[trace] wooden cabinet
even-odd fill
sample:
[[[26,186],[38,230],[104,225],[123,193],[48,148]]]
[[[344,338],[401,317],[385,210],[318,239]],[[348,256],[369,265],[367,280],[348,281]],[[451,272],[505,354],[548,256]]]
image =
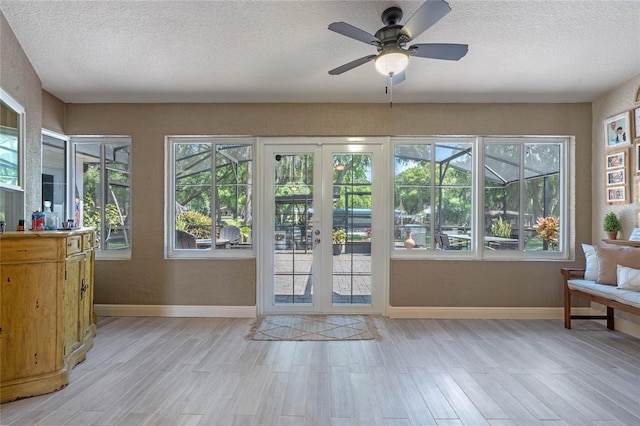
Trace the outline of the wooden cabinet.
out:
[[[93,231],[89,229],[67,232],[12,232],[0,234],[0,367],[0,403],[57,390],[68,384],[69,372],[78,363],[85,359],[96,331],[93,309]]]

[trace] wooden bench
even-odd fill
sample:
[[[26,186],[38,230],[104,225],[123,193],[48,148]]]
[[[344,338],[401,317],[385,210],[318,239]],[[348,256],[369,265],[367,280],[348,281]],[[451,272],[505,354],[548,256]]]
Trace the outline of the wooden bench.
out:
[[[624,301],[616,300],[612,297],[606,297],[597,290],[600,289],[612,293],[616,290],[615,286],[600,284],[590,281],[584,280],[584,269],[566,268],[560,269],[564,279],[564,328],[571,329],[571,319],[605,319],[607,328],[614,329],[614,310],[616,309],[633,314],[640,315],[640,308],[624,303]],[[579,297],[606,306],[606,315],[571,315],[571,296]]]

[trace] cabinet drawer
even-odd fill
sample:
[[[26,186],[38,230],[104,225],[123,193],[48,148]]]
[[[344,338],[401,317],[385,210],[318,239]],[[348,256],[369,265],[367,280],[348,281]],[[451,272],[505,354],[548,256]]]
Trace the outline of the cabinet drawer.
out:
[[[22,238],[20,239],[3,239],[0,245],[0,258],[2,263],[17,262],[24,262],[35,261],[37,262],[55,260],[59,259],[59,239],[39,238]]]
[[[82,251],[82,238],[81,234],[76,236],[71,236],[66,238],[66,255],[68,256]]]

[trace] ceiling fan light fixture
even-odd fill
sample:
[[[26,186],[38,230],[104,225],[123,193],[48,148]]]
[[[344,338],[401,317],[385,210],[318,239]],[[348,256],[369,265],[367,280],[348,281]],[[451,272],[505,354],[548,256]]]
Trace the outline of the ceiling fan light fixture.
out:
[[[375,60],[375,66],[377,71],[383,75],[388,76],[394,76],[404,71],[408,65],[409,59],[409,55],[401,50],[399,49],[394,49],[379,55]]]

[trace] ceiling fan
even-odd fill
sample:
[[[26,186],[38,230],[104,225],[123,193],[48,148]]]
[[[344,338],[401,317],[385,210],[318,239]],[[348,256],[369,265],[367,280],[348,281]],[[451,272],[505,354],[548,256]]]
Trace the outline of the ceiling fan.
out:
[[[403,26],[399,24],[403,14],[402,10],[398,7],[392,7],[385,10],[381,17],[385,26],[372,35],[354,26],[344,22],[335,22],[329,25],[329,30],[374,46],[378,49],[378,54],[368,55],[328,71],[330,75],[338,75],[371,61],[375,61],[375,67],[381,74],[385,75],[389,86],[403,82],[406,76],[404,71],[407,66],[411,56],[425,58],[449,60],[458,60],[465,56],[468,51],[468,45],[464,44],[433,43],[423,44],[416,44],[406,47],[407,43],[414,39],[435,24],[452,10],[445,0],[427,0]]]

